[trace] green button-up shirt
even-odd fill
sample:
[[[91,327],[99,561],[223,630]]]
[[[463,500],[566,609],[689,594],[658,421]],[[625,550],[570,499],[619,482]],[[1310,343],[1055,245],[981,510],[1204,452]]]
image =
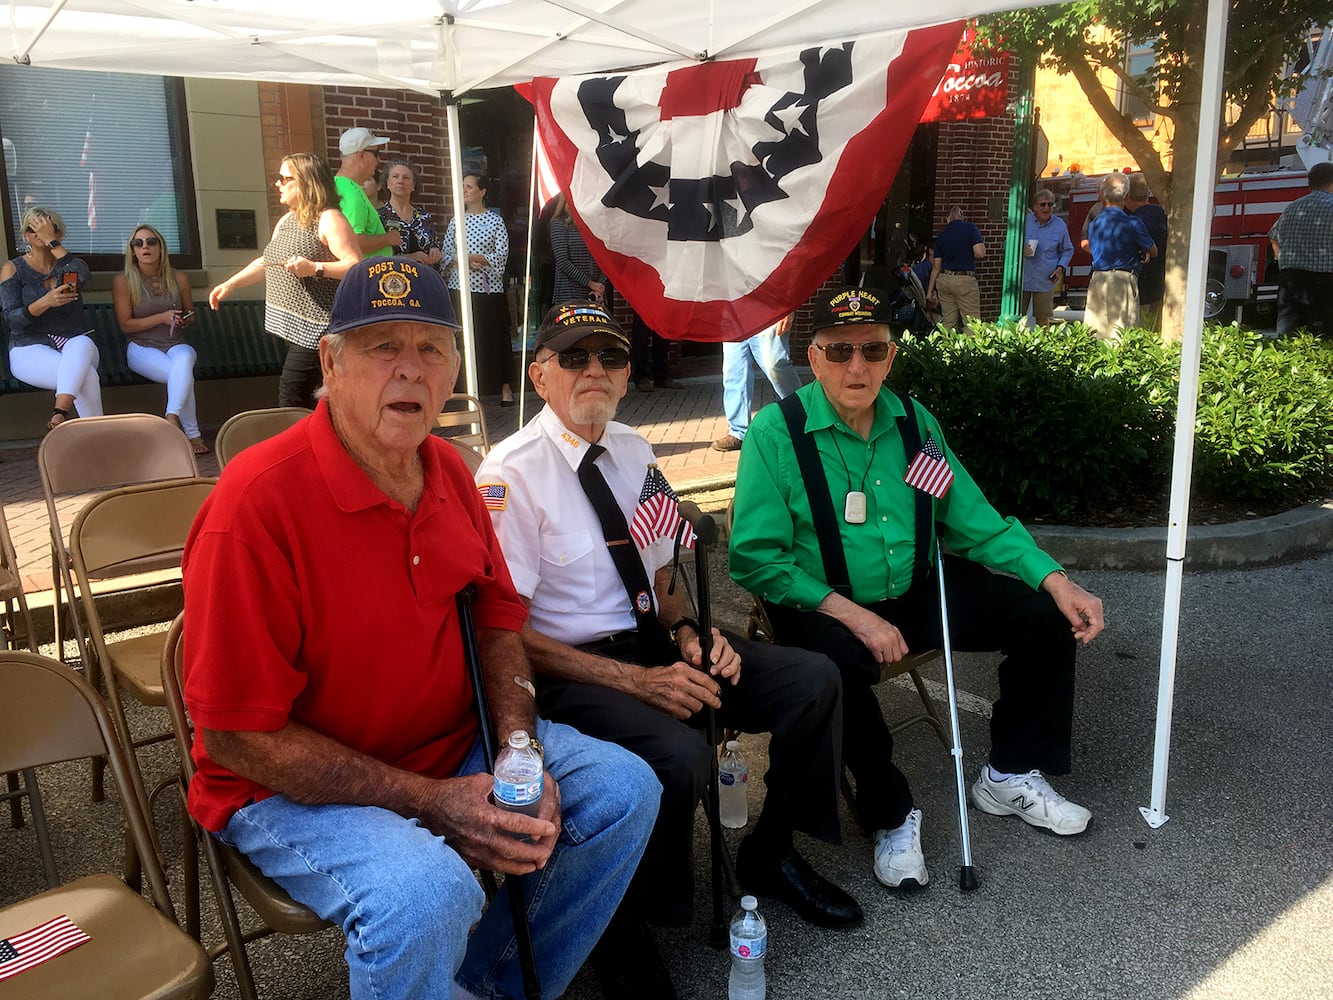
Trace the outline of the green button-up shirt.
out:
[[[896,421],[905,414],[901,400],[885,387],[880,390],[868,441],[848,427],[837,414],[817,381],[798,390],[807,412],[806,430],[813,433],[838,517],[855,603],[866,605],[901,596],[910,588],[915,554],[914,489],[903,482],[908,461]],[[738,469],[730,547],[730,573],[739,585],[769,602],[812,611],[832,589],[824,580],[823,563],[803,481],[785,419],[776,403],[758,412],[745,438]],[[948,445],[935,417],[918,405],[923,442],[928,431],[941,446],[955,478],[945,497],[933,503],[940,536],[954,553],[997,570],[1011,572],[1035,589],[1049,573],[1062,567],[1039,548],[1025,528],[1014,518],[1004,518],[990,505]],[[866,494],[866,520],[860,524],[848,524],[841,515],[845,495],[857,489]]]

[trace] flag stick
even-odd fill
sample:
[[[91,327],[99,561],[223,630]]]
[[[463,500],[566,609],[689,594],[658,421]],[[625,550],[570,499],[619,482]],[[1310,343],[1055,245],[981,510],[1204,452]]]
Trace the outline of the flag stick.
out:
[[[962,857],[959,880],[960,891],[970,891],[979,887],[979,881],[972,861],[967,810],[967,798],[962,759],[962,751],[956,690],[947,607],[942,553],[937,545],[937,571],[941,618],[942,644],[946,670],[946,682],[950,714],[952,745],[950,751],[954,761]]]

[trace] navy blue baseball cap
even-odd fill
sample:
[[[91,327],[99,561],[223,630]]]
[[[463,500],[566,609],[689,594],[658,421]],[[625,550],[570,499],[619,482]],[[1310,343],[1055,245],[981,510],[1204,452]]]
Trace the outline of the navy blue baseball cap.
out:
[[[327,334],[340,334],[363,327],[386,322],[418,322],[456,330],[460,328],[444,280],[433,267],[407,257],[371,256],[354,265],[340,281],[334,301]]]

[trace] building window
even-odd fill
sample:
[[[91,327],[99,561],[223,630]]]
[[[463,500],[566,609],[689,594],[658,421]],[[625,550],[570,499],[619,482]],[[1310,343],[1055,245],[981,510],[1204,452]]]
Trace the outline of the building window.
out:
[[[1126,46],[1124,65],[1127,74],[1147,93],[1156,97],[1157,87],[1155,40],[1144,44],[1132,44]],[[1121,113],[1130,118],[1135,126],[1142,128],[1155,127],[1155,115],[1145,103],[1121,81],[1118,87],[1118,106]]]
[[[147,222],[162,231],[177,266],[198,267],[201,260],[185,112],[184,85],[180,79],[117,73],[100,73],[13,66],[0,66],[0,133],[4,153],[0,176],[4,188],[5,236],[10,257],[23,245],[17,230],[24,208],[36,204],[56,209],[66,222],[66,245],[98,271],[123,268],[124,247],[135,226]]]

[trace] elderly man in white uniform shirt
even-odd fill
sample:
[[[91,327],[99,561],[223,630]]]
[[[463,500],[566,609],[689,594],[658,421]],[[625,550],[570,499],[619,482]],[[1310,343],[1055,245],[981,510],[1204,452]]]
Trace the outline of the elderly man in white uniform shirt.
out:
[[[703,735],[703,709],[713,707],[723,725],[772,734],[764,808],[738,853],[738,875],[748,890],[786,900],[803,918],[828,927],[859,924],[863,912],[850,896],[815,872],[793,847],[794,829],[833,843],[839,838],[836,795],[840,766],[840,678],[823,654],[785,649],[715,632],[712,664],[702,666],[697,623],[689,619],[681,590],[670,591],[674,538],[629,528],[641,498],[659,475],[651,445],[633,429],[612,419],[629,381],[629,338],[598,304],[557,304],[540,326],[529,376],[546,405],[534,420],[492,450],[476,475],[516,586],[531,612],[522,638],[538,679],[538,702],[542,715],[629,748],[650,764],[664,786],[658,821],[640,869],[592,962],[608,996],[674,997],[665,968],[650,960],[655,951],[644,923],[677,925],[689,922],[694,884],[691,849],[695,813],[716,760]]]

